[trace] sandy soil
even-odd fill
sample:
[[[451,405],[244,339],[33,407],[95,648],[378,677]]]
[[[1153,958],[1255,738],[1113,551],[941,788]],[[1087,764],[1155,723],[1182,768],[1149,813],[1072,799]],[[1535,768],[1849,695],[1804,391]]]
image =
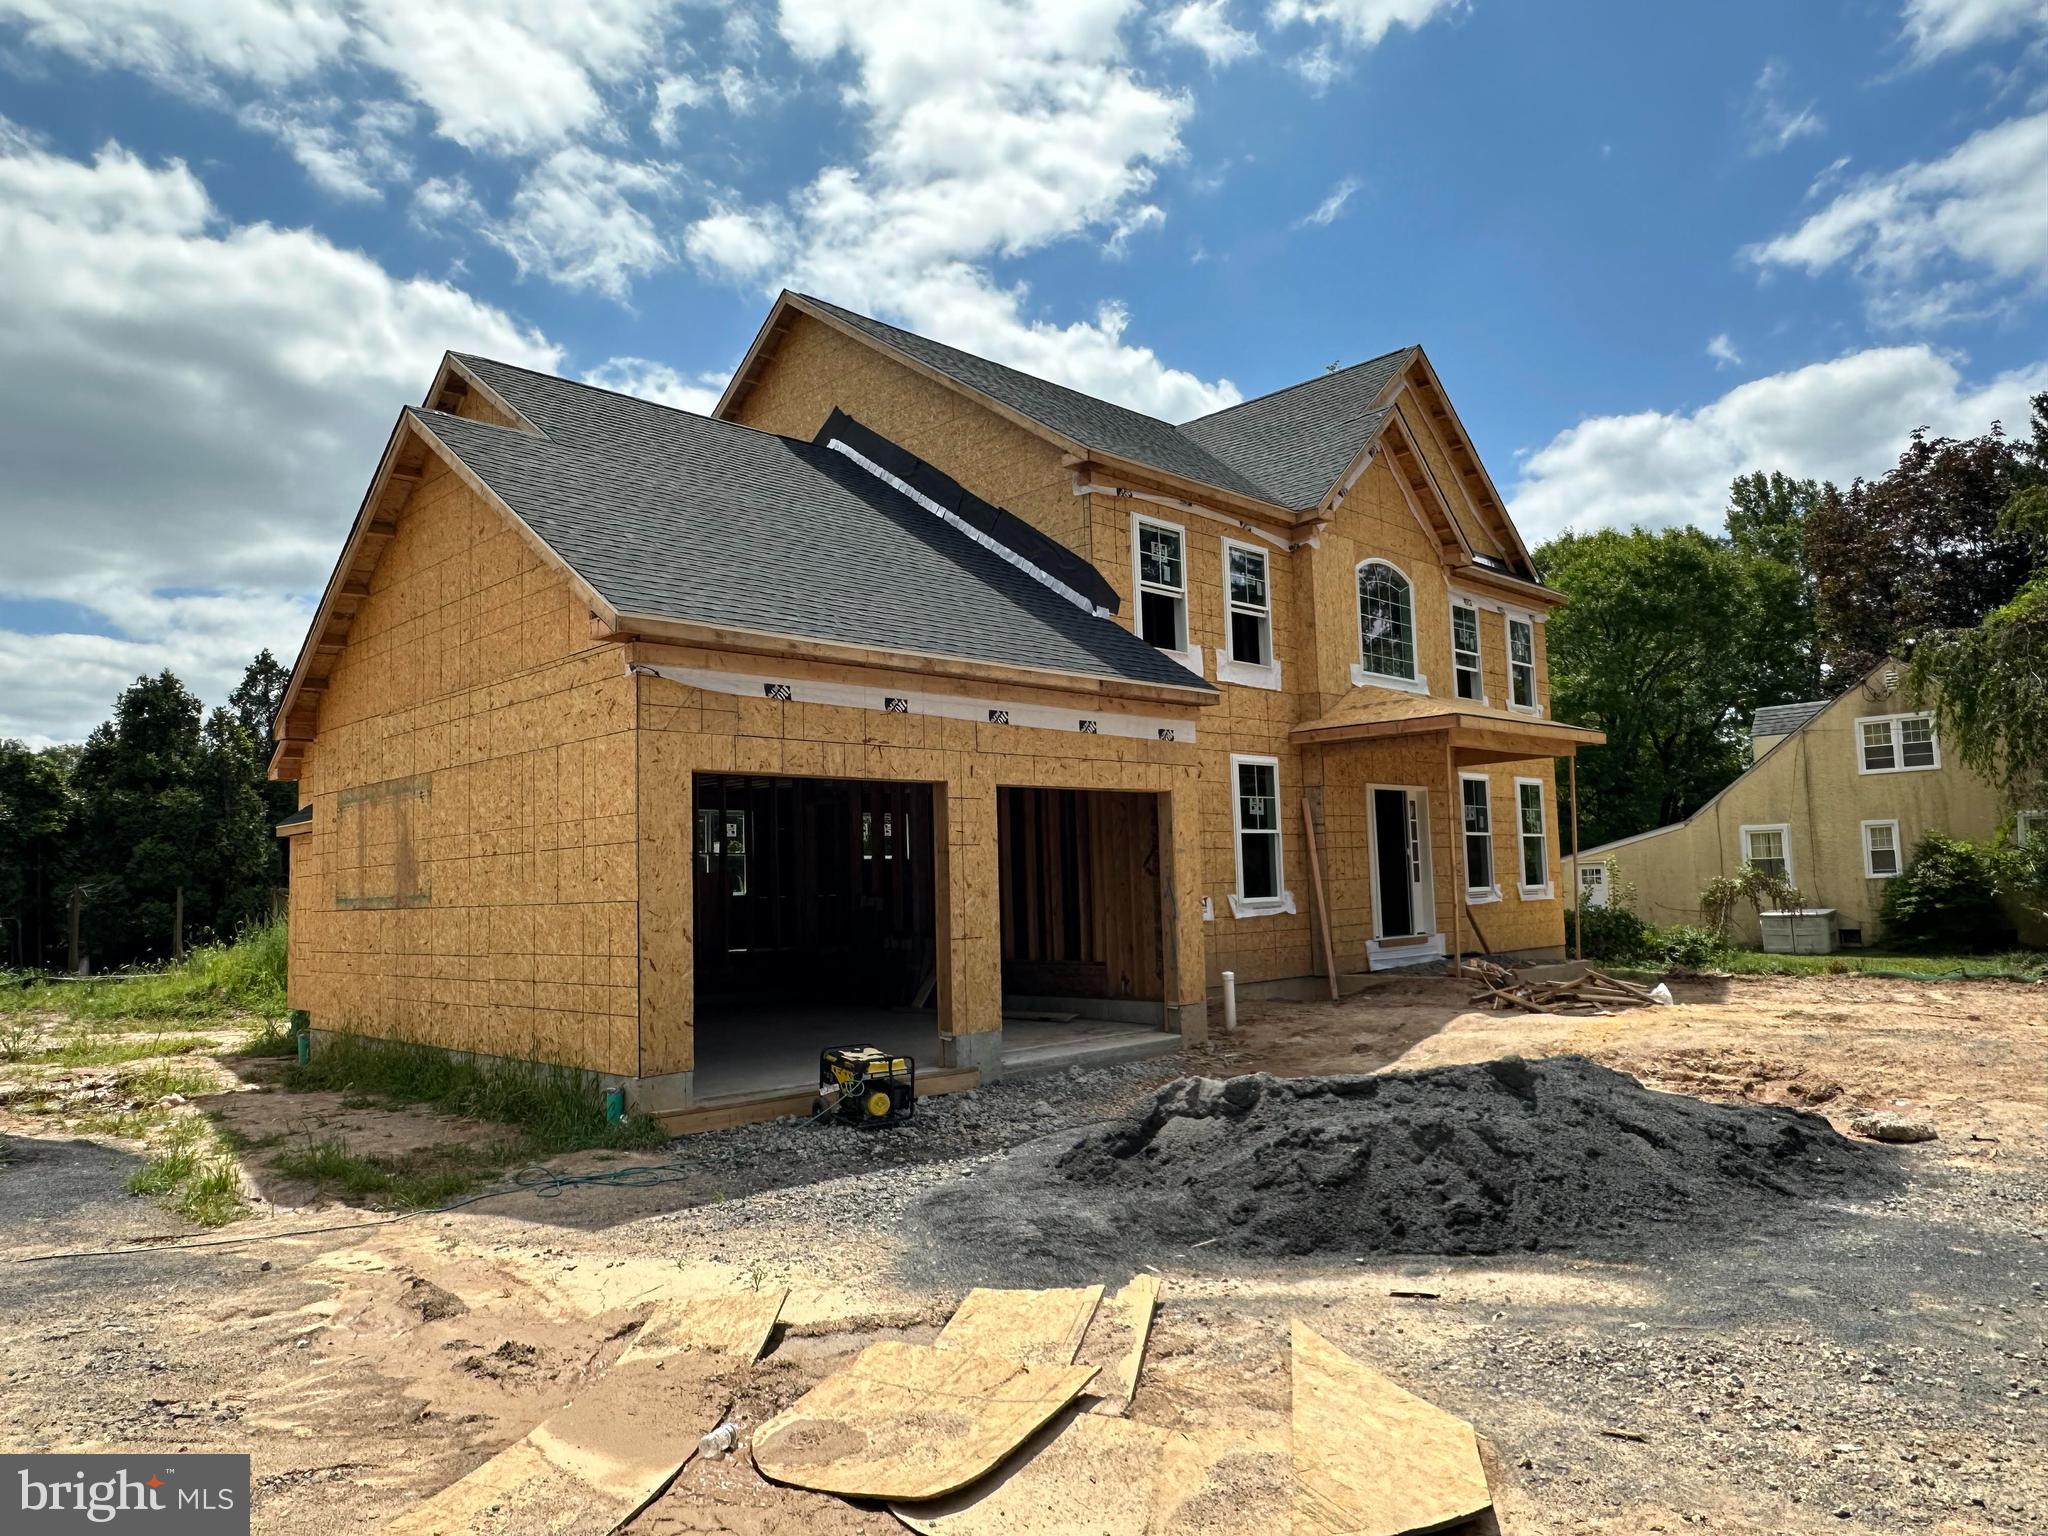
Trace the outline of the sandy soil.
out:
[[[1897,1104],[1934,1117],[1940,1140],[1899,1150],[1907,1192],[1877,1207],[1796,1213],[1781,1226],[1624,1265],[1576,1256],[1224,1266],[1192,1253],[1172,1265],[1135,1416],[1169,1426],[1205,1417],[1257,1439],[1286,1419],[1286,1325],[1292,1316],[1475,1424],[1487,1440],[1502,1531],[1924,1532],[1952,1536],[2048,1531],[2048,1129],[2048,988],[1817,978],[1685,984],[1678,1007],[1584,1020],[1473,1011],[1456,983],[1382,982],[1340,1005],[1253,1003],[1199,1071],[1350,1072],[1579,1051],[1662,1088],[1725,1100],[1807,1104],[1845,1125],[1854,1107]],[[937,1263],[899,1213],[936,1189],[973,1199],[973,1174],[1008,1141],[1107,1112],[1148,1085],[1128,1070],[1111,1084],[1006,1085],[929,1122],[918,1144],[760,1126],[683,1143],[661,1185],[509,1197],[448,1215],[251,1244],[31,1262],[22,1258],[178,1231],[177,1219],[123,1188],[139,1152],[0,1106],[0,1443],[12,1448],[136,1446],[253,1452],[257,1530],[313,1535],[376,1526],[518,1438],[614,1360],[655,1300],[710,1289],[792,1285],[784,1327],[735,1406],[742,1431],[766,1419],[874,1337],[928,1338],[975,1276],[970,1255]],[[742,1456],[695,1465],[632,1526],[636,1532],[886,1531],[889,1515],[766,1486]],[[232,1094],[233,1113],[290,1135],[348,1112],[265,1091]],[[271,1187],[272,1205],[231,1239],[363,1216],[284,1209],[292,1190]],[[350,1123],[351,1138],[446,1140],[450,1126]],[[1256,1530],[1254,1486],[1222,1530]]]

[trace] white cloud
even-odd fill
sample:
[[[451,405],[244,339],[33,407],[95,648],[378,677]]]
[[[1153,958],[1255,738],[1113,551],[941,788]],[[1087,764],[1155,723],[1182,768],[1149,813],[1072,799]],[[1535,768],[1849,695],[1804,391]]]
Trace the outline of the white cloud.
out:
[[[1347,175],[1338,181],[1316,207],[1297,221],[1296,227],[1317,226],[1327,227],[1340,217],[1346,205],[1363,184],[1357,177]]]
[[[1163,415],[1192,415],[1234,401],[1235,389],[1164,367],[1150,350],[1124,342],[1125,313],[1112,305],[1088,322],[1059,326],[1026,315],[1024,289],[997,280],[990,265],[1099,229],[1113,243],[1117,228],[1155,222],[1143,209],[1158,167],[1181,156],[1180,129],[1192,106],[1185,97],[1142,82],[1126,63],[1122,28],[1137,13],[1133,0],[783,0],[776,24],[801,62],[822,69],[849,57],[854,73],[841,98],[865,120],[860,163],[827,165],[779,205],[718,211],[692,227],[687,243],[696,259],[770,291],[784,283],[866,311],[885,313],[948,342]]]
[[[1783,59],[1770,59],[1764,64],[1752,88],[1743,113],[1748,152],[1754,156],[1780,152],[1800,139],[1824,133],[1826,125],[1812,101],[1795,106],[1786,94],[1789,70]]]
[[[2021,36],[2029,30],[2048,31],[2048,9],[2038,0],[1906,0],[1903,17],[1904,36],[1917,62],[1925,62],[1941,56]]]
[[[1708,356],[1715,361],[1717,368],[1722,367],[1741,366],[1742,359],[1738,350],[1730,337],[1724,332],[1711,338],[1705,349]]]
[[[1987,298],[1986,281],[2037,286],[2048,280],[2048,111],[1983,129],[1943,158],[1857,179],[1793,231],[1747,249],[1745,254],[1761,267],[1795,267],[1813,275],[1846,264],[1868,284],[1873,317],[1888,323],[1924,323],[1965,312]]]
[[[1720,527],[1731,479],[1758,469],[1837,481],[1879,474],[1894,464],[1915,427],[1956,436],[1981,434],[1995,418],[2014,430],[2027,422],[2029,396],[2048,387],[2048,361],[1975,385],[1965,380],[1955,362],[1923,345],[1866,350],[1739,385],[1699,410],[1587,418],[1524,460],[1511,501],[1516,522],[1533,541],[1570,529],[1636,525]]]
[[[529,171],[513,197],[507,219],[486,226],[485,235],[513,256],[522,272],[537,272],[568,287],[590,287],[623,301],[635,278],[674,262],[674,250],[636,200],[659,201],[672,193],[668,167],[609,158],[581,145],[556,151]]]
[[[1348,44],[1362,49],[1376,46],[1396,27],[1419,29],[1437,17],[1465,9],[1469,0],[1271,0],[1268,10],[1269,20],[1277,27],[1299,22],[1331,28]]]
[[[671,0],[495,0],[488,6],[464,0],[0,0],[0,19],[19,20],[31,45],[61,51],[95,66],[131,68],[185,94],[217,94],[223,79],[279,92],[332,64],[361,61],[387,71],[435,117],[440,133],[474,151],[532,154],[609,125],[605,93],[644,71],[661,50]],[[288,96],[268,103],[281,119],[300,116]]]
[[[665,147],[674,145],[678,137],[677,123],[682,112],[701,106],[710,97],[710,89],[692,75],[679,73],[662,77],[657,83],[654,108],[649,122],[658,139]]]
[[[0,634],[0,733],[75,738],[103,717],[117,689],[145,667],[171,666],[209,698],[220,699],[258,646],[295,653],[311,595],[325,579],[398,408],[419,398],[444,347],[470,348],[546,369],[560,361],[555,349],[501,312],[444,283],[399,277],[310,231],[227,223],[183,163],[149,164],[111,143],[86,163],[0,133],[0,461],[10,466],[0,595],[83,604],[113,636]]]
[[[348,43],[350,24],[340,0],[0,0],[0,18],[19,21],[30,44],[70,55],[96,67],[132,69],[154,77],[169,87],[190,91],[201,89],[212,72],[274,86],[300,79],[337,57]]]
[[[433,229],[454,225],[469,231],[482,225],[486,216],[466,179],[458,175],[451,177],[435,177],[422,182],[414,189],[411,214],[414,221],[423,227]]]
[[[667,364],[638,357],[624,356],[611,358],[585,375],[585,381],[596,386],[701,415],[710,415],[730,378],[730,372],[707,371],[688,376]]]
[[[1257,53],[1260,47],[1254,33],[1234,26],[1229,19],[1230,0],[1187,0],[1157,18],[1157,34],[1166,42],[1194,48],[1202,53],[1212,67],[1220,67]]]
[[[325,101],[298,104],[282,110],[265,102],[250,103],[240,113],[242,123],[276,136],[316,184],[340,197],[364,200],[380,200],[383,185],[411,177],[411,162],[399,145],[414,127],[414,109],[401,102],[368,101],[345,123],[343,103],[330,97]]]
[[[1131,209],[1117,219],[1111,232],[1103,247],[1105,253],[1115,259],[1121,259],[1126,255],[1131,238],[1148,229],[1162,227],[1166,221],[1165,211],[1154,204],[1144,204]]]
[[[1319,44],[1289,60],[1289,68],[1307,84],[1314,95],[1321,96],[1334,81],[1346,73],[1346,66],[1327,44]]]

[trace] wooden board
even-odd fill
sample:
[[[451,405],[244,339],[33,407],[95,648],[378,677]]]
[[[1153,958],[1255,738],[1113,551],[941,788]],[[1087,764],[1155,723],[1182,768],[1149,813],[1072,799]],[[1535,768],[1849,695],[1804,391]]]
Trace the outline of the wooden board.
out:
[[[1492,1501],[1471,1425],[1412,1394],[1350,1357],[1297,1320],[1292,1325],[1293,1536],[1402,1536],[1438,1530],[1490,1510]]]
[[[764,1345],[787,1293],[773,1290],[660,1307],[625,1353],[591,1388],[534,1428],[527,1436],[384,1528],[388,1536],[607,1536],[665,1490],[695,1449],[697,1439],[728,1416],[742,1372]]]
[[[1094,1414],[1125,1415],[1135,1394],[1160,1286],[1158,1276],[1140,1273],[1099,1308],[1082,1345],[1080,1361],[1098,1366],[1102,1372],[1095,1385]]]
[[[1146,1536],[1157,1530],[1169,1495],[1165,1490],[1172,1433],[1157,1427],[1084,1413],[1055,1420],[997,1472],[946,1498],[922,1506],[892,1505],[892,1513],[920,1536]]]
[[[1031,1365],[1072,1365],[1100,1302],[1102,1285],[1077,1288],[1033,1290],[975,1289],[969,1292],[935,1342],[938,1348],[963,1350]]]
[[[770,1480],[850,1497],[915,1502],[938,1498],[977,1480],[1009,1456],[1086,1387],[1096,1372],[1087,1366],[1030,1366],[962,1351],[888,1341],[869,1346],[852,1365],[826,1379],[791,1407],[758,1428],[751,1439],[754,1464]]]

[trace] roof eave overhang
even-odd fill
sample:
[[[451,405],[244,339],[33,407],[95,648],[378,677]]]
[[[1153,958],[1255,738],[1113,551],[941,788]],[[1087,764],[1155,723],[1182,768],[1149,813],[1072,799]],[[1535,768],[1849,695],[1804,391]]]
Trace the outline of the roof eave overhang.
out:
[[[577,595],[603,624],[616,624],[616,609],[463,461],[416,411],[401,412],[295,661],[285,693],[273,720],[274,749],[267,771],[271,779],[291,779],[317,733],[319,701],[325,695],[327,675],[346,642],[355,615],[369,595],[371,577],[390,540],[396,535],[398,513],[424,476],[429,458],[439,459],[478,496],[508,521],[543,563],[564,573]]]
[[[1547,720],[1510,721],[1448,709],[1439,713],[1393,720],[1310,722],[1292,729],[1290,739],[1305,744],[1328,744],[1349,741],[1448,735],[1453,749],[1493,753],[1503,760],[1575,755],[1577,749],[1605,743],[1604,731]]]
[[[1445,445],[1469,458],[1472,473],[1491,500],[1514,553],[1529,571],[1537,570],[1533,556],[1508,510],[1507,505],[1481,459],[1423,347],[1417,345],[1406,371],[1420,369],[1430,389],[1443,408],[1444,413],[1457,434],[1457,443]]]
[[[1463,585],[1482,586],[1510,601],[1548,609],[1559,607],[1569,600],[1563,592],[1529,579],[1468,562],[1454,567],[1451,573],[1454,580]]]
[[[1180,708],[1204,708],[1220,702],[1220,691],[1192,678],[1186,686],[986,661],[904,649],[888,649],[720,624],[709,624],[654,615],[621,614],[614,625],[613,640],[644,642],[888,672],[901,676],[946,678],[964,682],[1040,689],[1094,698],[1113,698]]]

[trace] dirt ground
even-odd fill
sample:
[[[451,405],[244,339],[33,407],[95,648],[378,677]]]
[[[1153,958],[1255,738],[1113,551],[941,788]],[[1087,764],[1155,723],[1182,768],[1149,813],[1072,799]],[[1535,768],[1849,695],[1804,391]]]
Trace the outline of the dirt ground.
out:
[[[926,1101],[913,1134],[872,1136],[785,1124],[717,1133],[629,1159],[660,1166],[649,1182],[526,1193],[394,1223],[345,1206],[298,1208],[305,1192],[252,1173],[258,1214],[215,1234],[198,1233],[124,1187],[140,1149],[7,1100],[0,1068],[0,1443],[16,1449],[144,1447],[253,1453],[256,1530],[310,1536],[377,1526],[509,1444],[611,1364],[657,1299],[770,1284],[793,1289],[771,1351],[743,1388],[733,1417],[746,1432],[875,1338],[929,1339],[979,1273],[974,1255],[934,1252],[903,1211],[936,1191],[973,1199],[975,1175],[1016,1141],[1100,1119],[1179,1072],[1349,1073],[1577,1052],[1675,1093],[1812,1108],[1844,1128],[1856,1108],[1897,1107],[1934,1119],[1940,1139],[1897,1149],[1904,1194],[1863,1207],[1790,1207],[1782,1221],[1705,1243],[1680,1230],[1640,1263],[1572,1255],[1221,1264],[1194,1250],[1161,1267],[1165,1294],[1133,1416],[1162,1426],[1224,1428],[1246,1447],[1232,1507],[1215,1512],[1214,1531],[1283,1530],[1288,1325],[1295,1316],[1406,1386],[1471,1419],[1486,1442],[1502,1532],[2042,1532],[2048,1520],[2048,989],[2009,983],[1924,983],[1831,977],[1683,983],[1677,1006],[1590,1019],[1473,1011],[1456,982],[1387,978],[1342,1003],[1246,1003],[1236,1035],[1190,1056]],[[638,1533],[900,1530],[889,1514],[766,1485],[742,1456],[694,1463],[629,1529]],[[436,1116],[402,1116],[282,1093],[259,1072],[241,1072],[197,1104],[257,1140],[346,1124],[350,1144],[430,1143],[466,1133]],[[181,1234],[214,1247],[138,1248],[131,1239]],[[588,1153],[568,1166],[598,1173],[623,1161]]]

